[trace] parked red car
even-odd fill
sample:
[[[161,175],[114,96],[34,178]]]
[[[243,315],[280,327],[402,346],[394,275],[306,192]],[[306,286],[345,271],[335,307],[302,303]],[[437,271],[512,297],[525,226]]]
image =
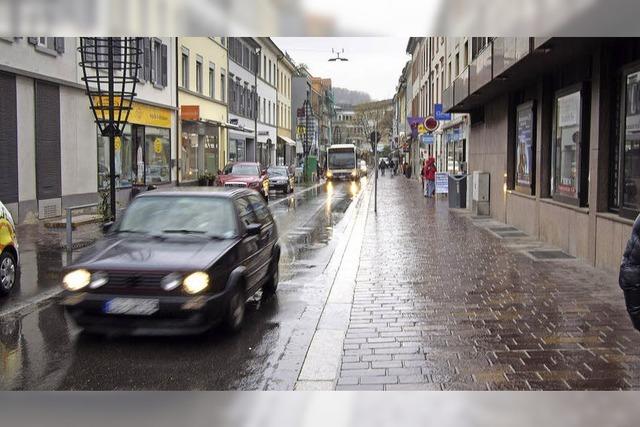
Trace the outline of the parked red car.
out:
[[[227,165],[218,177],[218,185],[226,187],[246,187],[258,191],[268,202],[269,194],[269,179],[266,169],[262,168],[260,164],[255,162],[235,162]]]

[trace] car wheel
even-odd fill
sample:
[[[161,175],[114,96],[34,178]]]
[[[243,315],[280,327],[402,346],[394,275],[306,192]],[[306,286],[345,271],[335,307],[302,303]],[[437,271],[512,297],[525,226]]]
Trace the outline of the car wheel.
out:
[[[230,295],[225,317],[224,324],[226,330],[231,333],[236,333],[241,329],[244,321],[246,298],[244,297],[244,293],[242,289],[242,284],[238,284],[234,289],[231,296]]]
[[[267,281],[263,286],[263,292],[270,294],[274,294],[276,293],[279,281],[279,259],[277,258],[274,260],[275,266],[271,268],[270,276]]]
[[[4,295],[9,293],[14,286],[16,281],[16,261],[13,255],[7,252],[5,252],[0,255],[0,294]]]

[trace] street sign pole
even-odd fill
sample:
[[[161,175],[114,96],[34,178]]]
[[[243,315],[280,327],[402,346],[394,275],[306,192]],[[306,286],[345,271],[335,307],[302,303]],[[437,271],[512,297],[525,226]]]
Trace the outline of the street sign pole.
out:
[[[378,214],[377,213],[377,193],[378,171],[378,155],[377,126],[377,122],[375,122],[374,129],[373,138],[372,138],[374,145],[375,154],[374,155],[375,170],[374,191],[374,213]]]

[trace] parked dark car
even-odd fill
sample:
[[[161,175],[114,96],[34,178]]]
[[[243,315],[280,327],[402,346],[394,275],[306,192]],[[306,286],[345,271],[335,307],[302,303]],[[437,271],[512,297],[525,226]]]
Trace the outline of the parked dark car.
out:
[[[287,166],[272,166],[268,168],[267,172],[269,179],[269,189],[277,191],[281,191],[285,193],[290,193],[294,191],[295,180],[295,176]]]
[[[278,284],[280,250],[276,225],[262,197],[257,192],[246,189],[205,189],[201,190],[154,192],[143,193],[134,200],[117,223],[108,228],[104,238],[88,249],[64,271],[63,285],[65,292],[62,304],[76,323],[87,331],[96,333],[163,334],[200,333],[221,322],[230,332],[241,329],[244,318],[246,300],[260,289],[267,294],[275,292]]]
[[[225,187],[240,188],[249,188],[257,191],[263,195],[264,199],[268,201],[269,195],[269,178],[266,170],[259,163],[253,162],[238,162],[229,164],[224,168],[223,173],[218,176],[218,184]]]

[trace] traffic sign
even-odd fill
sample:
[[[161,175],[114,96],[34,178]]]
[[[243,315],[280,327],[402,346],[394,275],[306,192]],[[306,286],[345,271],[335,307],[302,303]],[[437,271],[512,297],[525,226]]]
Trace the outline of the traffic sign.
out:
[[[438,126],[438,121],[432,116],[428,116],[424,121],[424,126],[427,131],[432,132],[436,130]]]

